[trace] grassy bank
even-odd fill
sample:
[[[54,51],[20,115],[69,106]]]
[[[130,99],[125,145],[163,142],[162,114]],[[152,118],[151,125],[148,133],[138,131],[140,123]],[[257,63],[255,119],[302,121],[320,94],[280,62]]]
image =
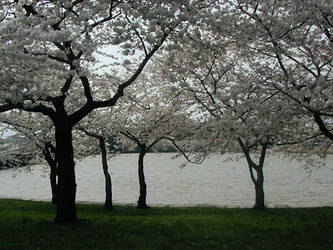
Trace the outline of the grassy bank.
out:
[[[269,209],[263,212],[254,211],[250,209],[211,208],[172,208],[162,207],[145,210],[139,210],[134,207],[119,206],[112,212],[103,210],[100,205],[78,205],[79,222],[72,224],[57,224],[53,222],[54,214],[54,207],[49,203],[0,199],[0,249],[139,249],[293,249],[333,249],[333,208],[297,208]]]

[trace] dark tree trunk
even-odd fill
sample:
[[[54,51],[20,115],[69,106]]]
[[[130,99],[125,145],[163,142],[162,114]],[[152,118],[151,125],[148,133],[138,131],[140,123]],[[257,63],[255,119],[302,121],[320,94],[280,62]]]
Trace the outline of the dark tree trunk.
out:
[[[51,188],[52,196],[52,204],[56,204],[56,197],[57,179],[56,181],[57,175],[56,173],[57,169],[57,163],[55,157],[56,156],[52,157],[51,150],[55,155],[55,150],[52,150],[55,148],[50,144],[52,143],[45,143],[45,147],[43,151],[43,153],[44,157],[48,164],[50,168],[50,177],[49,175]]]
[[[140,193],[139,198],[137,204],[138,204],[137,208],[144,209],[149,208],[146,203],[147,189],[144,173],[144,157],[146,153],[145,147],[140,147],[140,151],[138,163],[138,175],[139,179]]]
[[[259,164],[256,164],[252,159],[250,155],[250,151],[248,147],[244,144],[241,138],[239,138],[238,141],[245,156],[248,164],[251,179],[255,186],[255,204],[253,208],[256,210],[265,210],[265,204],[264,183],[264,179],[263,168],[266,155],[266,152],[268,144],[262,144],[261,147],[261,153],[259,161]],[[254,175],[254,171],[256,171],[256,176]]]
[[[56,222],[72,222],[77,221],[77,213],[75,201],[76,195],[75,167],[73,151],[72,138],[72,127],[68,119],[67,115],[63,115],[57,117],[55,124],[56,152],[56,156],[58,165],[58,176],[57,195],[56,218]]]
[[[57,183],[56,179],[57,177],[56,170],[56,166],[52,166],[50,170],[50,182],[52,194],[52,204],[56,204],[57,202]]]
[[[257,210],[264,210],[265,208],[265,203],[264,184],[264,178],[262,166],[261,168],[260,166],[256,168],[257,175],[257,179],[255,183],[255,202],[254,209]]]
[[[105,178],[105,188],[106,196],[104,206],[105,209],[113,210],[112,197],[112,182],[111,177],[108,171],[107,156],[105,142],[104,138],[99,138],[100,147],[101,149],[102,161],[103,171]]]

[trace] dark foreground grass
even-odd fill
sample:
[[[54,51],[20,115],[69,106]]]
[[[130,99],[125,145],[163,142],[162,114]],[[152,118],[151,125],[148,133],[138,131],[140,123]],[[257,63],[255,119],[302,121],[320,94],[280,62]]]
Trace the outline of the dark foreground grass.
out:
[[[49,203],[0,199],[0,249],[93,249],[231,249],[333,249],[333,208],[297,208],[269,209],[263,212],[246,209],[214,208],[176,208],[160,207],[147,210],[139,210],[134,207],[117,206],[113,212],[103,210],[101,205],[78,205],[79,222],[70,224],[58,224],[53,222],[54,214],[54,207]]]

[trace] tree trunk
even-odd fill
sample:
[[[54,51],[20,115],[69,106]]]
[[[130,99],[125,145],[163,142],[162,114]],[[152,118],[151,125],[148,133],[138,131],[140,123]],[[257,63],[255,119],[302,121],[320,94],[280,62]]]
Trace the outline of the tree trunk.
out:
[[[51,151],[51,147],[49,143],[45,143],[43,153],[44,157],[48,164],[50,168],[50,176],[49,174],[51,188],[52,196],[52,204],[56,204],[56,191],[57,185],[56,180],[57,176],[56,171],[57,163],[55,157],[52,157]]]
[[[255,186],[255,204],[253,208],[256,210],[264,210],[265,208],[265,204],[264,185],[263,187],[264,181],[263,168],[266,155],[266,152],[268,144],[262,144],[261,147],[261,153],[260,157],[259,164],[256,164],[252,159],[250,155],[250,151],[248,147],[244,144],[241,138],[239,136],[238,141],[245,156],[248,164],[251,179]],[[257,176],[254,175],[254,169],[256,173]]]
[[[105,209],[113,210],[112,197],[112,184],[111,177],[108,171],[107,156],[105,142],[104,138],[99,138],[100,147],[101,149],[102,161],[103,171],[105,178],[105,188],[106,196],[104,206]]]
[[[265,210],[265,202],[264,185],[264,181],[263,168],[259,166],[259,167],[256,168],[257,175],[257,179],[255,183],[255,202],[254,209],[257,210]]]
[[[137,204],[138,204],[137,208],[144,209],[149,208],[146,203],[147,189],[144,173],[144,157],[146,153],[146,151],[144,148],[140,147],[140,151],[138,165],[138,175],[139,179],[140,193],[139,198]]]
[[[56,163],[54,167],[53,165],[50,170],[50,182],[52,194],[52,204],[56,204],[57,202],[57,197],[56,199],[57,193],[57,184],[56,180],[57,176],[56,171]]]
[[[72,128],[67,116],[60,116],[55,123],[56,152],[56,157],[58,165],[58,180],[57,191],[56,222],[72,222],[77,221],[77,213],[75,201],[76,195],[75,167],[73,151],[72,138]]]

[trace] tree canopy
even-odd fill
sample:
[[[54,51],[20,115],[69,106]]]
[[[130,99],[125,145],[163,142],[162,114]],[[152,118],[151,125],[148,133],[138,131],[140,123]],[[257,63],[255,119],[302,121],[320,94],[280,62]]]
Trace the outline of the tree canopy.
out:
[[[333,142],[332,125],[333,108],[332,87],[332,51],[333,17],[331,1],[291,0],[271,1],[255,0],[173,0],[161,1],[145,0],[141,1],[123,0],[5,0],[0,3],[0,111],[2,121],[17,127],[21,125],[31,130],[40,139],[44,136],[54,144],[54,158],[56,163],[58,179],[57,190],[57,221],[76,221],[75,195],[76,191],[74,149],[80,142],[75,141],[76,129],[80,127],[104,137],[119,132],[141,144],[150,142],[154,145],[156,139],[168,136],[187,141],[187,151],[196,150],[207,153],[225,149],[238,143],[248,159],[250,150],[260,148],[263,158],[269,145],[294,144],[315,139],[328,146]],[[26,111],[30,115],[19,115]],[[190,124],[199,125],[192,129]],[[51,126],[53,132],[46,131]]]

